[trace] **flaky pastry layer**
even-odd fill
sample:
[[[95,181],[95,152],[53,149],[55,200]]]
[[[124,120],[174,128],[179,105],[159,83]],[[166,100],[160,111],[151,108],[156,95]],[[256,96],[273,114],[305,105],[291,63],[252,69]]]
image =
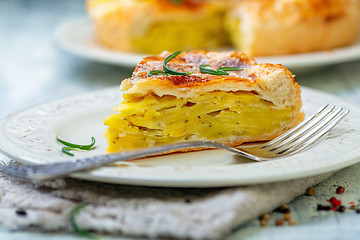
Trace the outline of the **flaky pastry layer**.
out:
[[[260,98],[274,103],[275,106],[282,107],[296,106],[301,107],[300,90],[299,86],[295,81],[291,72],[283,66],[278,64],[257,64],[255,60],[247,56],[243,53],[231,51],[226,52],[191,51],[193,52],[183,53],[167,64],[170,68],[178,71],[187,72],[191,71],[193,74],[186,76],[160,76],[148,77],[148,73],[153,70],[162,70],[162,63],[169,52],[165,52],[158,56],[145,57],[137,66],[131,78],[124,80],[121,85],[121,90],[140,95],[145,95],[150,93],[154,93],[159,96],[169,95],[173,95],[179,98],[184,97],[192,97],[199,92],[210,92],[218,90],[223,91],[253,91],[260,96]],[[199,65],[208,65],[215,69],[219,67],[243,67],[243,71],[229,72],[230,76],[217,76],[199,73]]]

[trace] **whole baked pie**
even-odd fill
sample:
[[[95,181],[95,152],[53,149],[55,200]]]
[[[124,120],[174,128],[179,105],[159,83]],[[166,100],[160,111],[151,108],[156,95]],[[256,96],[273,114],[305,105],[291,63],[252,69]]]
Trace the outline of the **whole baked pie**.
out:
[[[226,47],[231,47],[248,55],[253,56],[289,54],[325,50],[329,50],[354,43],[359,35],[360,26],[360,0],[355,0],[87,0],[87,11],[95,27],[95,34],[99,43],[110,48],[122,51],[150,54],[158,54],[165,50],[172,51],[182,50],[186,51],[199,49],[208,50],[222,49]]]
[[[354,43],[359,35],[360,27],[360,0],[243,0],[239,1],[235,0],[227,12],[226,22],[227,30],[234,46],[238,49],[252,56],[290,54],[326,50],[330,50],[334,48],[348,45]]]
[[[122,81],[120,89],[124,92],[122,102],[114,108],[117,113],[112,114],[103,121],[108,127],[105,134],[108,142],[108,152],[114,152],[178,142],[202,140],[211,140],[233,146],[246,142],[269,140],[285,132],[303,120],[304,115],[301,110],[302,104],[300,87],[294,80],[292,73],[282,65],[266,64],[257,64],[255,60],[239,52],[221,52],[194,51],[190,52],[176,53],[165,52],[157,56],[146,57],[138,64],[131,77]]]

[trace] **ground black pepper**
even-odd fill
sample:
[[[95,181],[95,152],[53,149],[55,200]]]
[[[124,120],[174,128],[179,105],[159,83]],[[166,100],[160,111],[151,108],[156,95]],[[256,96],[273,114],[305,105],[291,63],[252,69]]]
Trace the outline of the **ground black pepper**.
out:
[[[289,213],[290,211],[289,207],[285,204],[275,210],[276,212],[285,213]]]
[[[260,218],[260,225],[264,227],[265,226],[267,225],[269,218],[270,220],[270,214],[268,213],[263,214]]]
[[[192,200],[190,198],[186,198],[185,197],[184,202],[188,204],[192,203]]]
[[[20,210],[16,210],[16,214],[19,216],[23,217],[27,216],[27,212],[25,210],[19,209]]]
[[[323,211],[321,210],[328,211],[332,208],[330,206],[318,204],[317,209],[319,211]]]
[[[336,210],[340,212],[345,212],[346,208],[344,206],[341,206]]]

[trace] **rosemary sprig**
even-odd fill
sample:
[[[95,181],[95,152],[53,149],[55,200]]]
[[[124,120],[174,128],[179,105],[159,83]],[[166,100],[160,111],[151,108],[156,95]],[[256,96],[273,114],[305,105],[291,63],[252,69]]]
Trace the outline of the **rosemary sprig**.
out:
[[[175,75],[189,75],[193,73],[194,72],[179,72],[172,70],[165,65],[171,60],[177,56],[181,53],[181,51],[177,51],[170,55],[164,60],[163,65],[164,72],[168,74]]]
[[[170,75],[189,75],[193,73],[194,72],[181,72],[175,71],[169,68],[166,64],[181,53],[181,51],[177,51],[165,58],[164,62],[163,63],[163,67],[164,71],[160,70],[154,70],[150,71],[148,75],[149,77],[159,75],[167,76]],[[220,67],[215,70],[206,67],[212,66],[208,64],[206,65],[200,65],[199,68],[200,72],[202,73],[220,76],[225,75],[229,75],[228,71],[241,71],[245,69],[241,67]]]
[[[85,204],[79,204],[73,208],[70,214],[70,219],[71,225],[76,233],[84,237],[86,237],[92,239],[100,239],[100,237],[93,235],[79,227],[76,222],[75,218],[79,211],[85,207]]]
[[[62,150],[62,152],[68,155],[73,156],[75,155],[69,151],[71,150],[75,150],[76,148],[67,147],[63,147]]]
[[[82,145],[71,143],[62,139],[57,136],[56,138],[58,141],[66,146],[62,148],[62,152],[71,156],[74,156],[74,154],[69,151],[73,151],[71,150],[79,151],[84,151],[91,150],[96,142],[94,137],[91,137],[91,144],[86,145]]]
[[[228,75],[230,74],[226,72],[228,71],[241,71],[245,68],[239,67],[221,67],[216,69],[218,70],[214,70],[210,68],[206,68],[212,65],[207,64],[209,65],[200,65],[199,68],[200,72],[202,73],[214,75],[220,76],[224,75]]]
[[[217,76],[224,75],[230,75],[226,72],[221,70],[220,72],[216,70],[210,69],[212,68],[206,68],[212,65],[200,65],[199,68],[200,72],[202,73],[214,75],[219,75]]]
[[[168,76],[168,74],[163,71],[159,70],[152,70],[154,71],[150,71],[148,75],[149,77],[153,76],[160,75]]]
[[[153,70],[148,73],[149,78],[150,77],[160,75],[166,76],[171,75],[189,75],[193,73],[194,72],[178,72],[173,70],[166,66],[167,63],[171,60],[177,56],[181,53],[181,51],[177,51],[165,58],[164,62],[163,63],[163,67],[164,71],[158,70]]]
[[[91,137],[91,142],[92,140],[91,144],[87,145],[82,145],[71,143],[62,139],[57,136],[56,139],[60,142],[66,146],[74,148],[77,148],[83,150],[89,150],[94,146],[95,142],[95,138],[93,137]]]
[[[242,67],[221,67],[216,70],[229,71],[241,71],[245,69]]]
[[[83,150],[78,148],[68,147],[63,147],[62,150],[62,152],[68,155],[73,156],[75,155],[69,151],[89,151],[87,150]],[[90,148],[89,150],[91,150]]]

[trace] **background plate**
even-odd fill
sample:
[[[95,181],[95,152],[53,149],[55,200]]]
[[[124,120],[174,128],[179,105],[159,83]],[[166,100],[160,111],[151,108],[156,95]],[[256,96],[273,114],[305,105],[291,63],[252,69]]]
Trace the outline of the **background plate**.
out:
[[[351,110],[347,118],[330,133],[325,140],[306,151],[291,157],[265,162],[253,162],[239,157],[231,153],[220,150],[211,150],[174,154],[133,161],[126,165],[103,167],[92,171],[74,174],[73,177],[103,182],[126,184],[154,186],[183,187],[212,187],[264,183],[286,180],[309,176],[347,167],[360,161],[360,111],[358,107],[334,96],[307,88],[303,88],[303,105],[305,113],[312,113],[321,106],[328,103],[344,107]],[[95,150],[85,152],[75,152],[77,158],[105,153],[106,143],[103,134],[105,129],[102,120],[113,112],[112,107],[120,102],[122,97],[117,87],[112,88],[57,100],[36,106],[10,115],[0,120],[0,150],[9,157],[24,163],[30,163],[35,164],[48,162],[67,161],[70,157],[61,152],[61,146],[55,139],[57,134],[67,140],[72,142],[88,144],[92,135],[97,141]]]
[[[129,67],[135,67],[145,55],[141,54],[126,53],[109,49],[99,44],[95,39],[94,31],[92,22],[88,18],[82,19],[74,20],[63,26],[56,32],[55,37],[56,42],[64,49],[69,52],[78,56],[99,62]],[[353,45],[328,51],[313,52],[309,53],[263,57],[256,57],[257,62],[262,63],[269,63],[282,64],[294,71],[298,72],[308,71],[333,64],[345,62],[360,59],[360,37],[359,40]]]

